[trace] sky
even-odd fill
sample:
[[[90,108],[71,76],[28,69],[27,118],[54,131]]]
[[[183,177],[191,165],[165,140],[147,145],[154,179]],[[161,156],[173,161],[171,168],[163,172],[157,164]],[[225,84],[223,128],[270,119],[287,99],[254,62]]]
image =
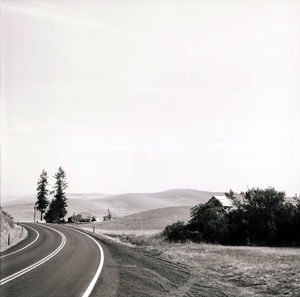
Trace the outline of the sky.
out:
[[[35,193],[37,179],[44,168],[47,172],[53,185],[53,176],[60,165],[66,170],[70,193],[98,193],[151,192],[177,188],[191,188],[216,191],[241,191],[253,187],[274,187],[291,195],[300,192],[300,1],[253,1],[221,0],[179,1],[53,0],[37,1],[1,0],[1,193],[19,195]]]

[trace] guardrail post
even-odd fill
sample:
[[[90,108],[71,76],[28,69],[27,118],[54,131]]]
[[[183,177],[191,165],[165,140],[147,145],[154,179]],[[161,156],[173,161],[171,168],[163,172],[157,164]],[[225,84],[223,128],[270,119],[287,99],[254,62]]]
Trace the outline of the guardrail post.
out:
[[[93,233],[95,233],[95,226],[93,226]]]
[[[8,235],[8,247],[10,244],[10,232]]]

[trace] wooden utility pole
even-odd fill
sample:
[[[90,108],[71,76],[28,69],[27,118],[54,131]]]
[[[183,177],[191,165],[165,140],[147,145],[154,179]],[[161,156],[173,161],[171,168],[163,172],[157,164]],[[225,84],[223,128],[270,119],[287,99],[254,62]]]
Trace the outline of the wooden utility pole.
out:
[[[34,204],[34,218],[33,222],[37,221],[36,220],[36,206]]]

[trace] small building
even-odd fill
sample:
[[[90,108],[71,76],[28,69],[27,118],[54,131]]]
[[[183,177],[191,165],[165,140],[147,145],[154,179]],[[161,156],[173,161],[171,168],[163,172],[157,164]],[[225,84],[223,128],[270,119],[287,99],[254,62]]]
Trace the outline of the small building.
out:
[[[90,214],[82,212],[82,213],[76,215],[75,213],[70,217],[68,218],[68,222],[71,223],[87,222],[96,221],[96,218],[95,217],[90,215]]]
[[[206,203],[209,204],[213,204],[215,206],[221,206],[223,207],[225,211],[229,211],[233,206],[232,202],[225,196],[219,196],[215,195],[217,196],[212,196],[210,200]]]
[[[104,216],[103,217],[103,221],[105,221],[112,220],[112,216],[110,211],[108,208],[108,214]]]
[[[80,222],[82,218],[81,214],[77,214],[77,216],[74,212],[72,216],[68,218],[68,222],[71,223],[76,223]]]

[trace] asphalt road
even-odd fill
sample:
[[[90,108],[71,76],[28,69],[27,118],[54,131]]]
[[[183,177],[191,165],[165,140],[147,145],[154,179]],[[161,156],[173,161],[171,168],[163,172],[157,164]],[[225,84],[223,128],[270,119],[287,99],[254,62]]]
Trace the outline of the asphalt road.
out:
[[[101,261],[101,252],[96,242],[85,235],[74,230],[61,226],[49,224],[35,224],[26,223],[27,228],[29,233],[27,238],[19,244],[6,251],[0,255],[1,266],[0,275],[1,282],[0,293],[1,296],[71,296],[83,296],[88,289],[96,274],[99,269],[99,265]],[[29,244],[34,241],[30,246]]]
[[[108,240],[100,236],[90,237],[75,230],[59,225],[26,223],[29,232],[28,236],[23,242],[0,254],[1,267],[0,274],[0,296],[41,296],[46,297],[50,296],[65,297],[80,296],[127,297],[188,296],[190,273],[188,268],[180,264],[167,261],[154,252],[150,252],[137,248],[128,247]],[[21,275],[16,274],[27,267],[34,267],[30,270]],[[104,258],[104,264],[99,272],[100,265]],[[38,238],[36,232],[28,227],[34,228],[38,233]],[[38,263],[37,268],[32,264]],[[10,279],[14,274],[16,278]],[[47,225],[54,229],[48,229]]]

